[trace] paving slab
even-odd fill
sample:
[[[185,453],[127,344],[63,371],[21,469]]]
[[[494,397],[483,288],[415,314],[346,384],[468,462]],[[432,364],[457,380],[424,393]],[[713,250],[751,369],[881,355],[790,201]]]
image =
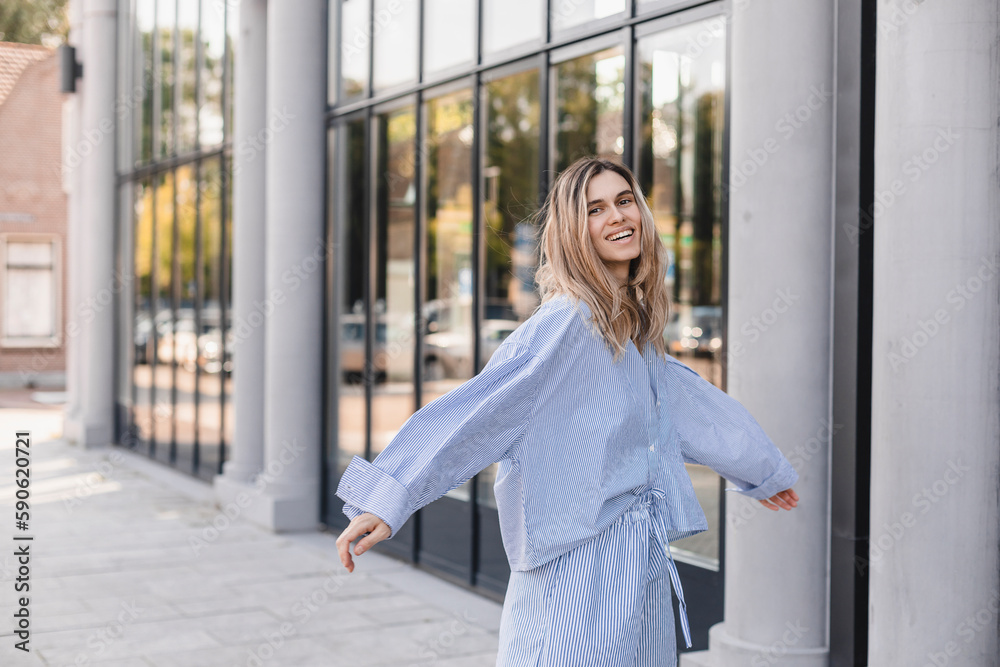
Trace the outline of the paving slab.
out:
[[[494,665],[501,604],[383,554],[370,552],[357,560],[354,574],[343,569],[336,554],[335,534],[319,531],[277,535],[238,517],[224,523],[210,484],[118,447],[84,450],[61,440],[62,409],[56,406],[29,407],[28,398],[6,399],[0,394],[0,520],[8,525],[0,555],[0,615],[10,620],[18,606],[13,587],[21,565],[13,555],[14,533],[30,536],[30,653],[17,650],[13,624],[9,620],[0,625],[0,666],[175,667],[223,666],[372,667],[476,666]],[[30,527],[22,533],[14,528],[15,468],[12,433],[24,427],[33,431]]]

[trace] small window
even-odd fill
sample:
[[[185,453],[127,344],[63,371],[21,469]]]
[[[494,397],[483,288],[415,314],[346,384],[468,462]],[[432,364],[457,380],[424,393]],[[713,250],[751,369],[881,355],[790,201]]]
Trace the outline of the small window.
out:
[[[59,245],[57,239],[7,237],[2,244],[3,292],[3,303],[2,344],[7,347],[54,347],[59,345],[59,292],[57,259],[59,255]]]

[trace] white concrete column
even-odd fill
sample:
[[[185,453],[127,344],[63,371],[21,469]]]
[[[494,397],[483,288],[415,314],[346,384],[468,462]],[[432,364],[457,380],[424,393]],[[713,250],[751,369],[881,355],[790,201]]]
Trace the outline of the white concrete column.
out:
[[[116,79],[116,0],[83,0],[84,51],[83,58],[85,89],[80,110],[82,117],[81,137],[86,138],[87,151],[81,151],[80,174],[82,216],[79,243],[70,248],[80,266],[80,291],[76,307],[86,304],[101,304],[111,297],[116,286],[114,247],[116,180],[115,149],[116,116],[115,109]],[[102,447],[110,445],[114,435],[113,384],[115,320],[113,308],[92,305],[78,321],[83,332],[78,343],[80,382],[77,386],[79,407],[79,425],[75,435],[76,444],[86,447]]]
[[[83,78],[76,80],[76,92],[64,100],[63,111],[64,129],[62,163],[63,187],[67,197],[67,307],[65,315],[64,342],[66,353],[66,387],[67,399],[64,409],[63,437],[70,442],[78,442],[82,429],[81,415],[83,350],[82,345],[84,334],[78,314],[81,295],[83,254],[80,249],[82,235],[82,168],[75,162],[78,158],[77,151],[82,135],[82,116],[81,109],[85,95],[85,82]],[[70,27],[68,43],[75,47],[77,60],[83,57],[83,0],[70,0],[67,9]]]
[[[998,509],[1000,457],[1000,194],[997,177],[1000,168],[998,58],[1000,51],[1000,10],[995,0],[951,0],[947,2],[880,0],[878,7],[875,156],[874,288],[869,621],[869,665],[998,666],[998,608],[1000,604],[1000,513]]]
[[[684,654],[682,666],[742,667],[774,664],[807,667],[826,667],[828,660],[829,443],[835,425],[831,424],[832,293],[835,82],[835,0],[768,0],[738,4],[731,21],[731,162],[729,184],[729,286],[727,390],[749,410],[798,471],[799,506],[791,511],[768,512],[759,502],[736,493],[727,493],[724,620],[709,630],[709,651]]]
[[[234,144],[242,149],[234,150],[233,185],[233,241],[234,411],[235,419],[233,444],[222,474],[215,479],[216,494],[222,504],[233,500],[263,467],[264,435],[264,400],[265,316],[258,307],[265,302],[265,162],[266,148],[260,142],[265,135],[267,118],[266,80],[264,74],[266,67],[267,0],[243,0],[239,6],[239,29],[234,77]],[[260,144],[260,151],[246,149]]]
[[[266,224],[266,284],[265,361],[264,464],[267,492],[255,515],[260,522],[274,530],[314,530],[319,523],[322,427],[322,362],[323,288],[326,251],[324,235],[325,196],[326,22],[325,0],[285,0],[267,3],[267,104],[265,216]]]

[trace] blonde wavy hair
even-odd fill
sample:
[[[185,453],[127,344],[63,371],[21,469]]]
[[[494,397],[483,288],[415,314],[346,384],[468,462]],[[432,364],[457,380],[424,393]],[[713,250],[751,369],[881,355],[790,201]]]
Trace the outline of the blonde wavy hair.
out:
[[[656,231],[653,215],[632,172],[621,163],[594,156],[587,156],[576,161],[559,174],[536,218],[541,223],[540,264],[535,276],[543,304],[562,293],[585,302],[589,306],[594,323],[612,352],[615,362],[625,350],[630,339],[641,352],[648,340],[663,359],[667,353],[663,335],[671,309],[670,297],[665,281],[668,264],[668,253]],[[630,262],[628,282],[621,286],[598,255],[590,236],[587,212],[587,191],[591,178],[605,171],[617,173],[628,182],[640,211],[641,220],[640,255]]]

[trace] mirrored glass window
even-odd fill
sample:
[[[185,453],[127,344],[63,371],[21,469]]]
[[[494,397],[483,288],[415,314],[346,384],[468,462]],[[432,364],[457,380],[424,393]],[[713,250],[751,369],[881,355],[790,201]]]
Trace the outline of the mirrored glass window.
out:
[[[202,147],[218,145],[223,141],[224,134],[223,105],[223,80],[225,69],[225,45],[226,41],[225,20],[225,3],[202,1],[201,6],[201,29],[200,36],[203,52],[200,86],[199,125],[199,142]]]
[[[638,90],[637,111],[640,117],[637,174],[652,210],[660,236],[668,249],[671,261],[668,283],[672,292],[673,314],[665,332],[669,351],[719,387],[723,379],[721,278],[722,274],[722,167],[725,91],[725,28],[721,16],[642,38],[638,42]],[[695,490],[709,520],[710,531],[677,542],[675,546],[709,559],[718,559],[719,521],[719,477],[707,467],[688,465]],[[689,47],[693,42],[701,46],[696,52]]]
[[[553,158],[555,172],[560,172],[581,156],[595,154],[605,157],[620,159],[624,149],[623,121],[625,56],[622,47],[614,47],[566,61],[554,66],[555,98],[553,127],[555,134]]]
[[[334,148],[337,168],[337,199],[331,202],[339,222],[336,228],[339,234],[340,253],[335,284],[338,290],[339,330],[335,348],[339,350],[338,367],[338,437],[335,463],[337,476],[341,475],[354,456],[365,457],[367,425],[367,408],[364,384],[373,380],[366,364],[366,318],[367,306],[365,285],[367,248],[365,208],[366,176],[365,134],[367,125],[362,117],[344,123],[337,129],[337,144]]]
[[[473,205],[472,187],[473,99],[470,89],[426,101],[426,194],[424,199],[426,228],[426,299],[422,310],[423,342],[423,385],[422,402],[426,404],[460,385],[475,374],[473,326],[473,272],[474,250],[472,240]],[[467,482],[447,495],[468,501],[471,483]]]
[[[134,317],[132,334],[134,347],[133,358],[133,434],[135,438],[134,448],[147,454],[153,436],[154,405],[153,388],[153,369],[156,343],[154,319],[154,270],[153,266],[154,222],[153,191],[147,178],[136,184],[133,210],[134,248]]]
[[[195,446],[196,430],[196,411],[195,398],[199,355],[198,351],[199,323],[196,310],[197,290],[196,274],[197,230],[197,181],[194,162],[176,167],[176,207],[177,243],[175,251],[179,300],[173,330],[173,359],[176,366],[174,380],[176,384],[175,415],[176,464],[184,470],[196,472]]]
[[[475,59],[476,16],[475,3],[464,0],[424,0],[424,76],[464,64],[471,65]]]
[[[132,121],[135,127],[136,155],[136,164],[143,164],[152,160],[153,140],[153,112],[155,99],[158,93],[154,93],[154,40],[155,18],[153,3],[136,3],[136,50],[140,59],[135,68],[136,78],[134,88],[126,93],[137,105],[132,114]]]
[[[154,179],[155,222],[154,259],[156,266],[155,308],[156,341],[153,379],[154,395],[153,431],[155,443],[155,454],[158,459],[169,460],[173,433],[173,399],[174,389],[173,376],[174,344],[173,291],[172,287],[173,271],[174,180],[172,172],[163,172]]]
[[[223,378],[231,374],[231,366],[224,357],[224,340],[221,293],[222,283],[222,243],[221,174],[218,156],[202,161],[199,172],[199,200],[201,259],[199,270],[202,290],[201,301],[199,348],[200,359],[198,432],[200,467],[205,471],[207,462],[217,460],[221,439]]]
[[[539,301],[534,284],[534,273],[537,266],[536,240],[537,230],[531,218],[536,211],[539,197],[539,133],[540,115],[538,70],[531,70],[488,81],[483,87],[483,102],[485,113],[482,165],[483,185],[482,200],[486,249],[483,319],[480,333],[483,365],[487,362],[506,337],[533,312]],[[491,509],[496,507],[493,491],[497,465],[493,464],[479,474],[478,501]]]
[[[160,115],[158,157],[167,157],[174,152],[174,130],[173,125],[175,102],[175,79],[176,65],[175,58],[176,50],[175,46],[176,8],[175,0],[160,0],[156,3],[157,11],[157,34],[159,77],[159,111]]]
[[[178,153],[190,152],[196,148],[197,139],[196,128],[198,107],[197,98],[197,67],[198,26],[199,20],[197,0],[180,0],[178,5],[177,56],[176,66],[177,87],[176,94],[178,99],[177,116]]]
[[[418,73],[418,30],[419,4],[418,0],[375,0],[372,27],[374,42],[373,83],[375,90],[382,90],[402,84],[416,82]]]
[[[223,155],[222,197],[225,203],[222,207],[223,224],[222,231],[224,251],[222,253],[222,285],[224,321],[223,326],[224,361],[223,394],[222,444],[212,458],[206,457],[206,465],[210,464],[216,475],[222,472],[222,464],[228,457],[228,449],[234,441],[235,415],[233,397],[234,393],[232,376],[234,331],[232,315],[233,291],[233,215],[233,207],[228,203],[233,201],[233,160],[231,154]]]
[[[613,17],[622,17],[626,7],[626,0],[572,0],[568,1],[554,0],[551,4],[550,14],[553,33],[590,22]]]
[[[366,95],[369,74],[371,39],[370,8],[370,0],[340,0],[341,23],[340,48],[338,52],[333,54],[334,62],[339,59],[341,78],[340,103]],[[331,10],[336,9],[331,2]]]
[[[482,26],[483,54],[487,55],[505,51],[523,45],[541,42],[544,38],[545,27],[544,22],[544,8],[545,4],[543,0],[482,0],[483,21]]]
[[[389,442],[415,408],[414,386],[415,326],[415,276],[414,253],[416,214],[416,116],[414,107],[408,107],[376,116],[377,159],[374,238],[375,254],[375,285],[373,309],[374,315],[374,352],[371,364],[372,380],[370,457],[374,458]]]

